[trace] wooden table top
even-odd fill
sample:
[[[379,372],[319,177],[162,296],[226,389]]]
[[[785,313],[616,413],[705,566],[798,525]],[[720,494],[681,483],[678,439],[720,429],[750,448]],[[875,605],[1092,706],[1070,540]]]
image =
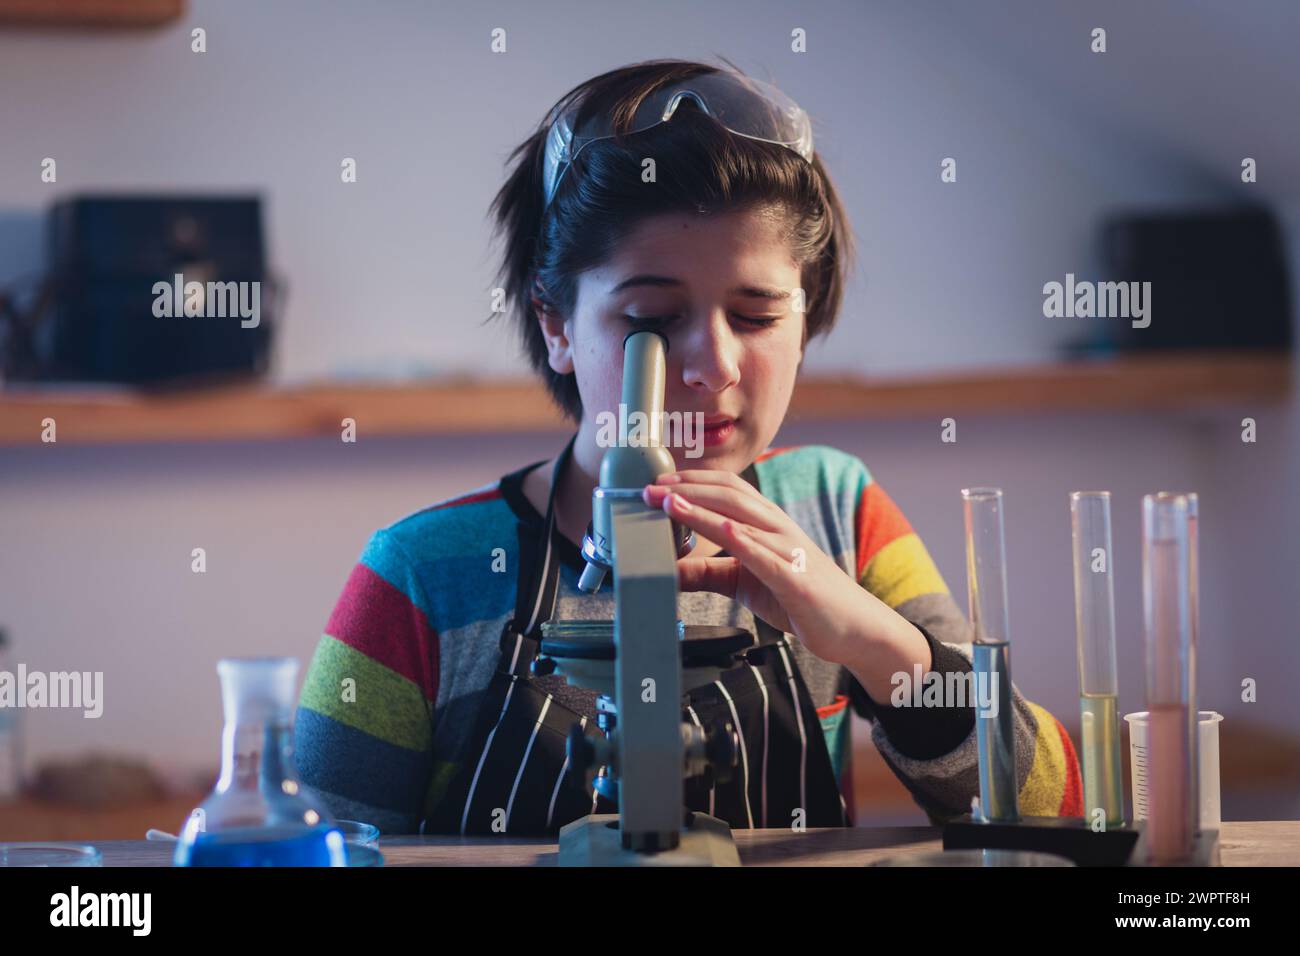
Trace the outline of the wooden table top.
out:
[[[762,866],[861,866],[890,856],[942,850],[941,831],[932,827],[902,827],[894,828],[835,828],[811,829],[801,833],[773,829],[732,831],[743,864]],[[396,836],[379,839],[386,866],[545,866],[557,863],[557,843],[546,838]],[[1220,827],[1220,860],[1224,866],[1300,866],[1300,820],[1282,821],[1226,821]],[[175,843],[136,840],[132,841],[92,841],[102,852],[104,866],[170,866]]]

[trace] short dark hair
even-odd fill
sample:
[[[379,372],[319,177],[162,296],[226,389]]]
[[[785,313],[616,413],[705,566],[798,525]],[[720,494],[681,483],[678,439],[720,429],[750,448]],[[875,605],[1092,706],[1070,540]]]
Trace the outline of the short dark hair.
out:
[[[574,375],[551,370],[533,296],[566,318],[574,313],[579,274],[610,260],[618,245],[641,221],[659,214],[689,212],[708,214],[773,207],[783,214],[805,297],[804,341],[831,330],[840,308],[853,242],[848,222],[830,179],[816,154],[811,164],[786,147],[736,135],[698,109],[680,109],[670,121],[632,135],[591,142],[562,177],[550,207],[543,209],[543,159],[549,127],[547,120],[511,154],[512,171],[490,206],[498,232],[504,236],[504,253],[497,283],[506,291],[507,313],[516,324],[527,358],[564,414],[578,423],[583,408]],[[568,91],[547,119],[578,103],[585,110],[610,110],[621,133],[643,98],[666,84],[722,69],[699,62],[667,59],[632,64],[597,76]],[[646,188],[641,176],[643,156],[655,156],[657,188]]]

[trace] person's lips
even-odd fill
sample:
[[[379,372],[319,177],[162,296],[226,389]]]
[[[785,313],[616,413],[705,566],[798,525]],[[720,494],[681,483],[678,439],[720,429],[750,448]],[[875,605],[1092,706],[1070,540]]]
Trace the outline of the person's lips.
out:
[[[735,432],[738,419],[726,417],[715,417],[713,422],[706,418],[703,434],[703,441],[705,446],[716,446],[726,443]]]

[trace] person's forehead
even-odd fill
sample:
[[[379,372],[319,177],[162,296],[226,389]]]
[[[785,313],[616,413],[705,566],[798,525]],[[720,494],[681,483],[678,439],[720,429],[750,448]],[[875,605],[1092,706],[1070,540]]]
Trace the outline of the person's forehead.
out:
[[[779,224],[770,217],[750,212],[735,212],[722,215],[705,216],[682,214],[667,214],[649,219],[635,226],[607,263],[591,272],[591,278],[602,294],[612,294],[630,278],[646,275],[678,277],[686,284],[699,284],[705,280],[745,277],[753,281],[777,281],[785,274],[797,274],[797,267]]]

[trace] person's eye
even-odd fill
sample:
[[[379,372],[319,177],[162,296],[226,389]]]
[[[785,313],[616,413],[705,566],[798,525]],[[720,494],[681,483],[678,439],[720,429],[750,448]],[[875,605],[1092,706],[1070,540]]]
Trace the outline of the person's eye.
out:
[[[779,321],[779,317],[753,317],[736,314],[736,318],[756,328],[764,328],[769,327]]]
[[[624,314],[623,318],[635,326],[654,327],[667,323],[676,319],[677,315],[651,316],[635,316]],[[733,313],[734,318],[756,329],[767,328],[779,321],[781,317],[765,317],[749,316]]]
[[[671,315],[663,316],[635,316],[624,314],[623,318],[635,325],[642,326],[656,326],[664,324],[672,320],[675,317]]]

